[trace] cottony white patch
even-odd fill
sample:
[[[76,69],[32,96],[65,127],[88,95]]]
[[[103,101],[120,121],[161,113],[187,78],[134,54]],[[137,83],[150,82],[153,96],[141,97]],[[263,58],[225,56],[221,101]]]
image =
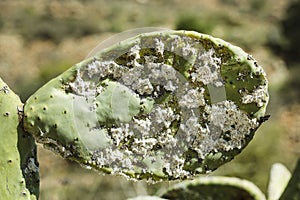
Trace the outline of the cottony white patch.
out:
[[[266,92],[265,94],[266,88],[264,86],[260,86],[254,90],[253,93],[249,94],[244,94],[242,97],[242,102],[243,104],[256,103],[258,107],[262,107],[266,102],[265,103],[266,96]]]
[[[216,57],[214,49],[210,49],[209,51],[199,53],[197,60],[194,67],[195,67],[195,72],[191,73],[191,78],[195,83],[195,81],[204,83],[205,85],[212,84],[217,86],[220,85],[221,74],[220,71],[221,59]]]

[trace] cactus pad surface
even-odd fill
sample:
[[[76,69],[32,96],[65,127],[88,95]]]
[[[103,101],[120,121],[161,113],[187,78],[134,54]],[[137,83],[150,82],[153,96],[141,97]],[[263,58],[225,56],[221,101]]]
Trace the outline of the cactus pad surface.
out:
[[[175,31],[169,30],[141,34],[117,43],[101,50],[93,56],[75,65],[40,89],[26,101],[24,112],[24,127],[47,147],[67,158],[73,159],[84,165],[107,173],[124,175],[134,179],[149,179],[154,180],[187,178],[196,174],[209,172],[229,161],[245,147],[252,138],[255,131],[263,121],[268,100],[267,83],[265,72],[250,55],[246,54],[243,50],[217,38],[191,31]]]
[[[173,186],[161,196],[162,198],[176,200],[187,199],[191,200],[208,199],[215,199],[230,200],[234,199],[245,200],[266,200],[265,196],[258,187],[249,181],[237,178],[229,177],[215,176],[213,177],[203,177],[190,181],[182,182]]]
[[[36,155],[36,146],[33,137],[25,133],[20,126],[18,111],[18,107],[21,110],[23,106],[18,96],[11,91],[5,83],[0,78],[0,135],[1,139],[0,152],[0,199],[29,200],[33,200],[38,198],[39,188],[39,170]]]

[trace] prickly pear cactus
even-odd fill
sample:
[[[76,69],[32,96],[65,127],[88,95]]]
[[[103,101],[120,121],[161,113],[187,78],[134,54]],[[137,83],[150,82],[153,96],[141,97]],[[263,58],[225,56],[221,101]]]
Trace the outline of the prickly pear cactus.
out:
[[[24,110],[24,126],[36,139],[47,147],[67,158],[73,159],[85,166],[113,174],[121,174],[134,179],[150,179],[154,180],[187,178],[196,174],[209,172],[229,161],[245,147],[252,138],[255,131],[263,121],[268,100],[267,83],[265,73],[252,57],[239,48],[231,45],[223,40],[195,32],[187,31],[161,31],[141,34],[123,41],[101,50],[94,56],[77,64],[41,88],[26,102]]]
[[[242,179],[229,177],[215,176],[213,177],[203,177],[190,181],[182,182],[173,186],[167,191],[161,195],[162,198],[167,199],[177,200],[186,199],[192,200],[207,199],[212,199],[212,200],[216,199],[229,200],[237,199],[242,200],[265,200],[266,198],[259,188],[251,182]]]
[[[289,180],[288,184],[279,200],[300,200],[300,160],[298,157],[298,161],[293,173],[290,180]]]
[[[17,199],[15,200],[24,199],[32,200],[38,198],[39,188],[39,170],[36,155],[36,146],[32,136],[25,133],[21,127],[19,121],[18,108],[22,109],[22,104],[18,96],[12,92],[4,82],[0,78],[0,135],[1,139],[0,152],[0,195],[1,199]]]
[[[130,198],[126,200],[165,200],[167,199],[159,198],[161,197],[151,196],[137,196],[139,197]]]
[[[276,164],[273,164],[270,171],[270,175],[268,188],[267,193],[268,191],[268,200],[278,200],[285,189],[291,177],[291,173],[290,172],[283,164],[279,163],[274,163]]]

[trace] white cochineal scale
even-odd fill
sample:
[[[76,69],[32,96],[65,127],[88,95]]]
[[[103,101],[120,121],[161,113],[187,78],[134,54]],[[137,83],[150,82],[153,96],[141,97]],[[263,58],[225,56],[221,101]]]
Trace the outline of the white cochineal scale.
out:
[[[39,114],[39,116],[28,113],[25,118],[25,125],[29,124],[27,129],[35,135],[39,141],[62,155],[76,160],[82,164],[107,173],[124,175],[133,179],[145,179],[154,180],[188,178],[196,174],[210,172],[224,163],[229,161],[245,147],[252,138],[255,131],[263,121],[268,100],[267,83],[263,69],[257,65],[255,60],[240,49],[227,43],[222,40],[194,32],[165,30],[157,32],[145,33],[128,39],[101,50],[95,55],[76,65],[56,79],[48,87],[54,87],[61,99],[67,99],[60,104],[73,104],[53,108],[53,112],[57,112],[56,117],[64,112],[69,121],[67,127],[61,128],[57,122],[54,128],[49,123],[55,121],[54,117]],[[28,103],[27,107],[35,108],[37,104],[42,104],[46,101],[40,99],[39,90],[34,99]],[[52,98],[57,98],[54,91]],[[40,93],[44,94],[43,88]]]

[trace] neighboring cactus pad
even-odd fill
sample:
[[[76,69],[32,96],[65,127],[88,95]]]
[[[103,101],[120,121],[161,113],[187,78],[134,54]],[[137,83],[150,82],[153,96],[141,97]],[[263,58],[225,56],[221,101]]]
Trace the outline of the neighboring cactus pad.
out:
[[[33,200],[38,198],[39,188],[39,172],[36,154],[36,146],[32,136],[25,133],[19,125],[19,121],[18,108],[22,110],[22,104],[18,96],[12,92],[4,82],[0,78],[0,135],[1,139],[0,152],[0,199],[12,199],[16,200],[23,199]]]
[[[126,200],[166,200],[168,199],[159,198],[161,197],[151,196],[137,196],[139,197],[130,198]]]
[[[166,199],[179,200],[185,199],[194,200],[206,199],[217,200],[221,199],[224,200],[231,200],[235,199],[244,200],[265,200],[266,198],[259,188],[251,182],[241,179],[228,177],[216,176],[214,177],[203,177],[190,181],[182,182],[171,187],[168,191],[164,193],[161,197]]]
[[[300,158],[299,158],[296,166],[292,175],[291,179],[290,179],[288,184],[279,200],[300,200]]]
[[[252,138],[255,131],[263,121],[268,100],[267,81],[263,70],[250,55],[222,40],[210,36],[189,31],[162,31],[143,34],[120,42],[99,52],[94,56],[74,66],[64,73],[51,81],[34,94],[25,104],[24,127],[46,146],[66,157],[76,160],[82,164],[109,173],[122,174],[135,179],[171,179],[186,178],[192,175],[212,171],[222,164],[229,161],[245,147]]]

